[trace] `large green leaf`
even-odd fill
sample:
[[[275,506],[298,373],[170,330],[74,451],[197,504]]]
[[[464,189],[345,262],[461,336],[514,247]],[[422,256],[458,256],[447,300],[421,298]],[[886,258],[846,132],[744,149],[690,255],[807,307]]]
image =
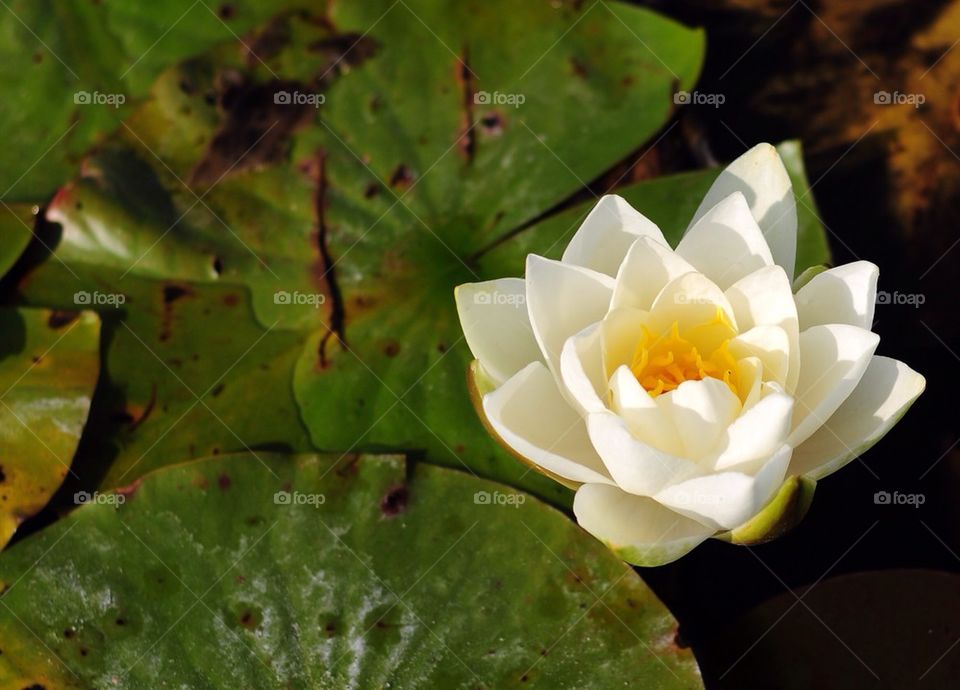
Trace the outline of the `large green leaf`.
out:
[[[22,521],[42,509],[70,471],[70,465],[87,417],[99,369],[98,353],[100,322],[93,312],[67,313],[36,309],[2,309],[0,313],[0,547],[7,543]]]
[[[73,687],[310,688],[505,688],[634,687],[671,689],[703,687],[691,653],[675,645],[676,622],[637,575],[560,513],[525,495],[462,473],[385,456],[337,457],[264,455],[199,461],[157,471],[121,493],[100,495],[48,530],[20,543],[1,557],[0,687]]]
[[[85,164],[81,176],[59,191],[47,215],[63,227],[55,255],[20,287],[30,303],[56,303],[80,288],[132,295],[125,309],[141,344],[118,327],[106,357],[111,382],[145,406],[149,382],[168,374],[143,351],[157,351],[162,359],[215,358],[227,369],[249,343],[242,337],[223,353],[211,333],[231,334],[237,310],[198,306],[183,323],[207,323],[178,354],[160,340],[164,315],[158,301],[170,280],[201,296],[216,282],[244,285],[265,335],[261,347],[286,352],[294,329],[308,339],[297,366],[295,390],[313,445],[324,450],[404,450],[526,488],[555,502],[568,500],[565,490],[519,466],[492,443],[472,413],[463,379],[467,360],[450,295],[455,284],[516,271],[512,260],[484,271],[474,258],[487,245],[548,210],[642,144],[670,116],[672,90],[692,85],[702,56],[703,36],[648,11],[612,2],[553,7],[546,3],[416,1],[407,3],[336,3],[325,21],[302,15],[284,16],[251,38],[271,50],[270,68],[228,45],[169,70],[158,79],[147,102]],[[188,392],[172,400],[163,389],[180,389],[179,383],[157,384],[156,406],[168,415],[125,432],[107,480],[131,480],[138,472],[193,452],[286,442],[290,423],[273,429],[275,386],[245,379],[239,366],[234,416],[196,431],[194,419],[165,432],[196,399]],[[276,103],[273,95],[281,92],[324,95],[320,108]],[[255,391],[263,389],[271,415],[253,422],[265,431],[248,440],[245,421],[259,414]],[[198,367],[183,379],[199,395],[205,374]],[[497,93],[524,97],[518,108],[499,103]],[[141,283],[153,283],[152,295],[137,299]],[[192,309],[184,298],[173,311]]]

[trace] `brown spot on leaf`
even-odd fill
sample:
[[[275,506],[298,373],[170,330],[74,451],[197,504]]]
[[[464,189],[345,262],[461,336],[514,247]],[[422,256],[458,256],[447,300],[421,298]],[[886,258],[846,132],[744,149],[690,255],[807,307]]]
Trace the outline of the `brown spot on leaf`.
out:
[[[192,293],[188,287],[175,284],[166,284],[163,289],[163,300],[165,304],[169,305],[179,299]]]
[[[218,482],[218,487],[222,490],[226,490],[230,488],[232,481],[228,474],[222,472],[218,477],[217,484]]]
[[[294,92],[310,92],[309,88],[295,82],[277,80],[255,85],[236,73],[222,75],[223,84],[220,92],[219,103],[221,122],[202,157],[193,169],[190,178],[192,184],[205,185],[217,182],[229,175],[270,164],[285,159],[289,149],[289,135],[312,120],[317,112],[312,104],[291,102],[290,94]]]
[[[399,344],[395,341],[390,341],[386,343],[383,349],[384,354],[388,357],[392,358],[397,356],[401,349]]]
[[[259,65],[260,61],[264,61],[276,56],[290,40],[289,16],[281,15],[272,20],[261,30],[256,33],[248,42],[247,64],[251,67]]]
[[[455,62],[455,77],[461,92],[461,106],[460,131],[458,136],[459,152],[466,162],[471,163],[474,157],[476,142],[474,132],[474,107],[476,96],[476,91],[472,72],[469,66],[469,53],[465,47],[461,55]]]
[[[414,179],[414,175],[408,166],[404,164],[400,164],[395,169],[391,175],[389,182],[390,186],[397,190],[403,191],[407,189],[411,186]]]
[[[481,120],[481,125],[484,133],[491,136],[499,136],[503,132],[505,120],[503,115],[496,110],[485,115]]]
[[[397,485],[390,489],[381,500],[380,505],[380,509],[382,514],[387,517],[393,517],[405,511],[409,500],[409,491],[406,485]]]
[[[68,325],[74,321],[79,317],[79,312],[58,310],[52,310],[49,316],[47,323],[49,328],[56,330],[58,330]]]
[[[585,80],[587,78],[588,74],[586,66],[583,61],[573,55],[570,59],[570,64],[574,75]]]
[[[329,81],[351,68],[358,66],[375,55],[380,45],[371,36],[357,33],[344,33],[334,35],[314,42],[308,46],[308,50],[322,54],[327,58],[327,62],[319,71],[325,81]]]

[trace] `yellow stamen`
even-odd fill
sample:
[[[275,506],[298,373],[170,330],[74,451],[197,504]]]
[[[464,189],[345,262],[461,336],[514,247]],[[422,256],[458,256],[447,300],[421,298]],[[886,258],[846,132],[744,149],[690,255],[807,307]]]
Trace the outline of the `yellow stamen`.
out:
[[[735,360],[728,350],[729,339],[735,334],[731,324],[719,307],[715,317],[710,321],[688,329],[681,336],[679,322],[674,322],[665,334],[655,335],[644,325],[631,364],[631,371],[644,388],[653,396],[674,390],[685,381],[702,379],[706,377],[716,378],[727,384],[735,395],[739,396]],[[713,350],[705,357],[694,343]]]

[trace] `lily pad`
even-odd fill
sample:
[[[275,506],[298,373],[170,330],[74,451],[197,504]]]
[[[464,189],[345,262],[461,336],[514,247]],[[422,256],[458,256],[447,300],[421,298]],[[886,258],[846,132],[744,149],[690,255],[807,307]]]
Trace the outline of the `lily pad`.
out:
[[[44,507],[67,475],[88,414],[99,369],[99,320],[93,312],[70,313],[25,309],[0,309],[0,547],[8,542],[22,521]]]
[[[162,680],[171,687],[464,688],[653,687],[671,689],[703,687],[691,652],[675,645],[676,622],[636,574],[557,511],[522,493],[448,469],[410,464],[398,456],[316,456],[246,455],[198,461],[160,470],[120,493],[102,495],[47,530],[18,544],[0,558],[3,606],[0,610],[0,687],[148,687]]]
[[[614,2],[584,6],[418,0],[407,3],[334,4],[328,16],[284,15],[252,35],[252,41],[269,49],[268,65],[251,59],[240,45],[225,45],[164,72],[152,88],[150,101],[132,113],[112,139],[88,158],[79,177],[58,192],[47,215],[62,228],[55,256],[82,279],[83,288],[134,294],[131,283],[153,283],[152,295],[124,306],[144,344],[119,334],[106,356],[110,380],[119,391],[136,390],[140,407],[147,398],[146,383],[136,381],[144,348],[161,353],[162,309],[134,317],[172,282],[203,294],[207,285],[228,284],[246,287],[267,347],[286,348],[294,330],[304,337],[293,388],[315,448],[415,451],[434,461],[514,484],[557,502],[569,501],[566,491],[519,466],[492,442],[474,418],[463,382],[467,359],[450,295],[455,284],[481,277],[479,256],[485,248],[550,209],[639,146],[671,116],[673,90],[693,84],[703,53],[703,35],[648,11]],[[201,433],[176,427],[170,435],[204,436],[202,445],[164,439],[153,454],[161,464],[197,451],[237,449],[286,440],[247,432],[224,417],[235,434],[208,424]],[[20,285],[25,299],[42,305],[64,301],[65,267],[49,260]],[[123,438],[107,481],[118,480],[166,429],[141,425]],[[220,357],[215,345],[198,335],[191,349],[161,358]],[[204,316],[209,330],[231,333],[231,317],[217,309]],[[194,401],[189,394],[174,403],[156,398],[172,422]],[[258,414],[254,396],[247,394],[235,419]],[[294,95],[318,98],[316,106],[295,102]],[[572,101],[578,107],[562,118],[556,115]],[[494,265],[491,276],[514,269]],[[155,362],[147,370],[167,375]]]

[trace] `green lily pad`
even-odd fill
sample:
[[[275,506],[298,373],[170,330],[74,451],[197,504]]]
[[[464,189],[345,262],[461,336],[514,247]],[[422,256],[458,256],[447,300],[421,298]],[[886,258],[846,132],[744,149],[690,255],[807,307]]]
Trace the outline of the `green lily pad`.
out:
[[[515,271],[511,261],[482,275],[478,257],[483,249],[558,203],[639,146],[670,117],[674,89],[692,86],[702,58],[704,36],[649,11],[612,2],[589,7],[420,0],[401,3],[334,4],[328,17],[285,15],[252,35],[252,42],[269,47],[268,66],[250,58],[237,44],[222,46],[162,73],[150,97],[85,164],[81,175],[58,192],[47,215],[62,226],[55,256],[81,278],[82,289],[134,294],[131,283],[153,283],[153,295],[124,305],[148,349],[161,353],[162,309],[136,318],[133,311],[152,305],[169,281],[205,293],[205,286],[229,283],[244,286],[267,340],[302,333],[293,389],[312,444],[321,449],[404,450],[525,488],[556,502],[570,501],[566,490],[521,467],[493,443],[475,419],[463,383],[467,357],[450,295],[454,284]],[[243,449],[237,438],[254,447],[245,430],[222,415],[235,434],[208,423],[201,432],[172,430],[199,444],[164,438],[151,454],[161,464],[188,451]],[[143,347],[118,329],[106,360],[111,382],[120,391],[136,390],[141,408],[149,392],[139,377]],[[57,261],[47,261],[20,286],[30,303],[60,303],[78,287]],[[142,424],[114,443],[121,448],[106,481],[133,479],[132,467],[158,466],[137,457],[167,430]],[[231,315],[219,308],[203,316],[211,331],[232,332]],[[173,356],[221,357],[221,353],[198,336],[193,346]],[[283,92],[324,98],[317,106],[277,102]],[[174,422],[194,400],[189,394],[164,408]],[[245,396],[237,420],[258,412],[253,396]],[[254,434],[257,444],[286,441],[276,434]],[[556,115],[574,100],[579,107],[561,118]],[[226,369],[241,343],[222,359]],[[165,371],[149,363],[150,379]]]
[[[0,547],[8,542],[22,521],[44,507],[67,475],[88,414],[99,371],[99,320],[93,312],[70,313],[25,309],[0,309]]]
[[[239,688],[307,687],[498,688],[619,687],[702,688],[692,653],[675,645],[676,622],[634,572],[557,511],[522,493],[448,469],[410,464],[397,456],[260,456],[246,455],[193,462],[157,471],[120,493],[101,495],[43,532],[19,543],[0,558],[0,577],[4,590],[0,612],[0,687],[151,687],[159,680],[176,687]]]

